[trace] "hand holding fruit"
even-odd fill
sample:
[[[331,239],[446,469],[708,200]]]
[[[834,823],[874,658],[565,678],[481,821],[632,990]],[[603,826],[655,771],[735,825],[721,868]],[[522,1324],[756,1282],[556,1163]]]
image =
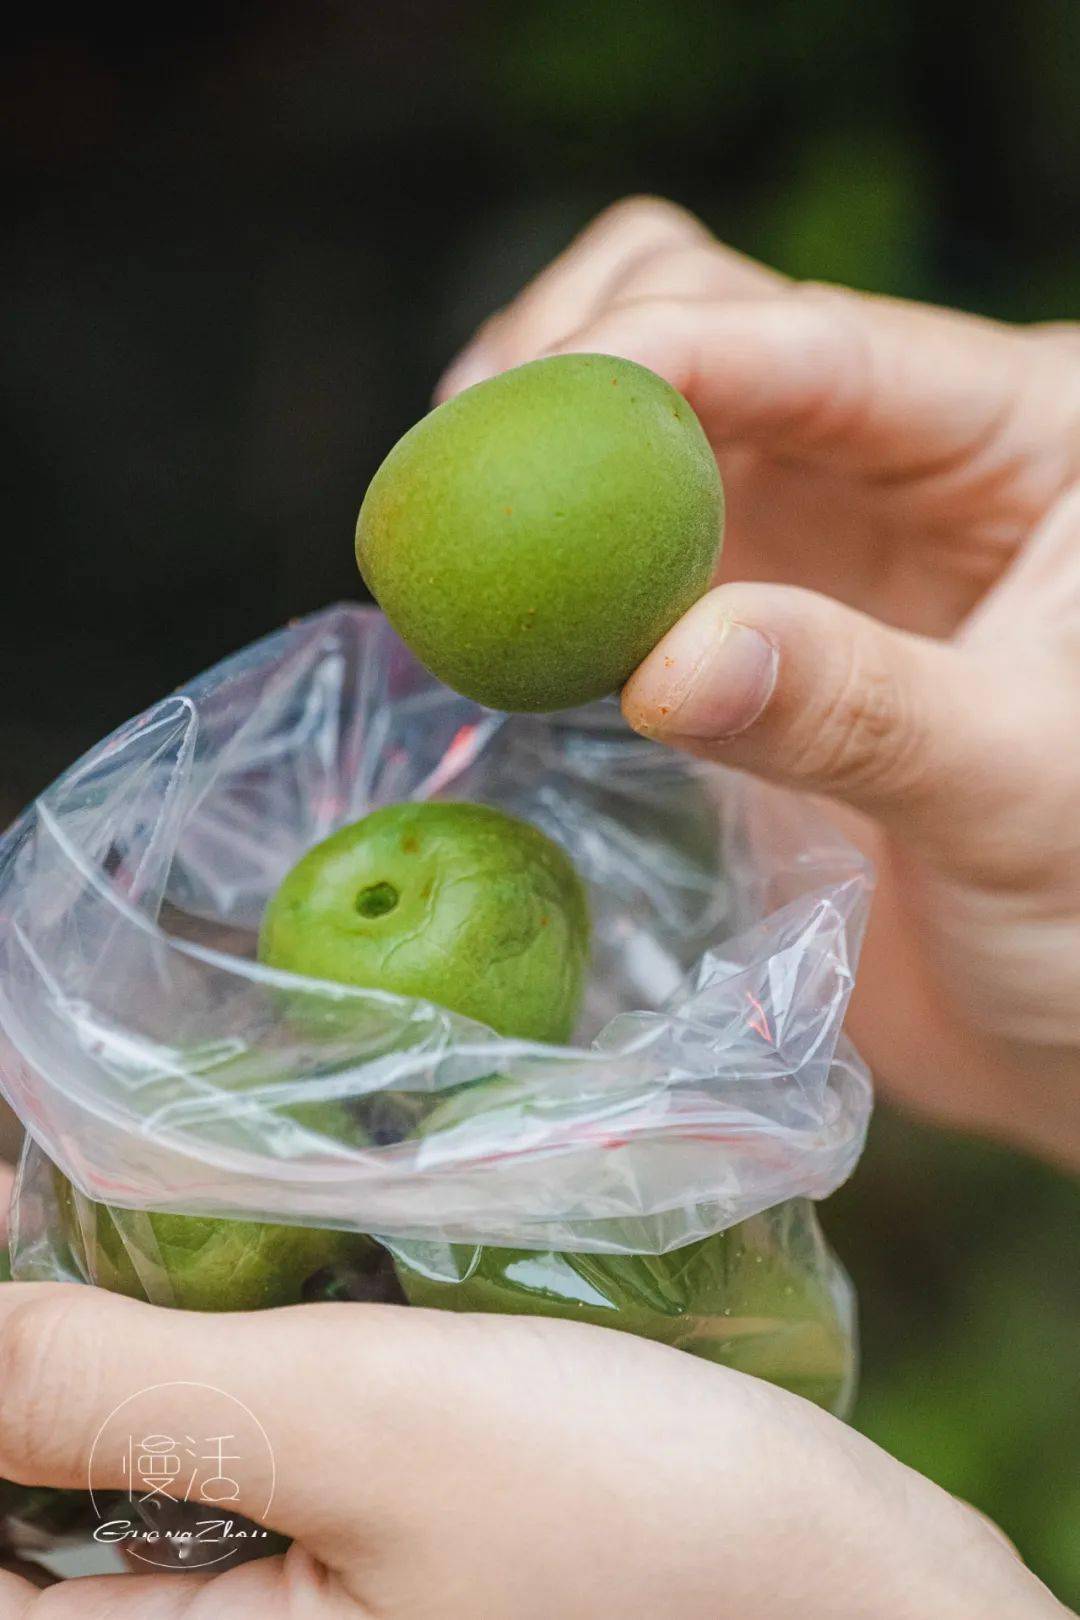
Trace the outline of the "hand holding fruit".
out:
[[[1080,752],[1080,351],[1077,327],[1021,329],[831,288],[797,285],[717,244],[695,219],[666,203],[642,199],[610,210],[481,333],[443,381],[442,398],[537,356],[606,352],[649,366],[688,397],[714,446],[728,492],[723,582],[693,606],[623,688],[624,711],[637,728],[672,745],[833,797],[879,860],[879,887],[849,1025],[875,1072],[894,1095],[948,1121],[1009,1137],[1060,1158],[1080,1163]]]
[[[67,1582],[40,1598],[17,1575],[0,1572],[0,1613],[26,1620],[114,1620],[305,1615],[310,1620],[476,1620],[477,1616],[577,1620],[617,1614],[631,1620],[784,1620],[795,1611],[843,1620],[922,1620],[926,1618],[1048,1620],[1065,1613],[984,1520],[803,1400],[655,1344],[573,1323],[358,1305],[311,1305],[250,1315],[187,1315],[77,1286],[0,1285],[0,1472],[26,1483],[84,1487],[92,1439],[110,1410],[137,1389],[157,1388],[146,1420],[157,1434],[199,1433],[201,1384],[222,1385],[265,1421],[277,1462],[271,1528],[295,1539],[289,1553],[202,1576],[144,1575]],[[94,1487],[124,1490],[122,1446],[95,1450]],[[258,1519],[265,1505],[265,1480],[239,1468],[240,1511]]]

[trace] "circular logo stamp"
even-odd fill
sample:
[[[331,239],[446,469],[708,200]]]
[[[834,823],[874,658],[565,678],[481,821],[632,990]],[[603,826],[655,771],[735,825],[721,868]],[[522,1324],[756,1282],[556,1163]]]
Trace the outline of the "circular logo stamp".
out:
[[[270,1551],[278,1539],[262,1526],[272,1506],[276,1481],[274,1454],[264,1426],[244,1402],[214,1385],[176,1380],[138,1390],[112,1409],[93,1439],[88,1466],[91,1502],[98,1522],[93,1533],[95,1541],[118,1546],[128,1558],[157,1569],[186,1570],[243,1561]],[[106,1490],[92,1483],[103,1471],[123,1482],[119,1490]]]

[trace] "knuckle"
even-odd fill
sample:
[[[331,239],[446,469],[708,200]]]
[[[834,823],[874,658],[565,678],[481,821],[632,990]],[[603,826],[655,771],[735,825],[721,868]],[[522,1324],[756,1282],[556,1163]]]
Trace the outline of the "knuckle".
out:
[[[10,1309],[0,1329],[0,1476],[19,1480],[40,1454],[46,1441],[52,1449],[58,1430],[56,1417],[74,1344],[84,1344],[85,1336],[72,1319],[80,1315],[80,1287],[65,1287],[29,1298]]]
[[[611,336],[636,332],[643,327],[664,330],[679,322],[685,312],[685,301],[669,293],[641,290],[635,294],[631,292],[615,301],[596,324],[596,331]]]
[[[647,294],[653,289],[674,296],[707,290],[713,282],[714,253],[705,243],[681,242],[675,245],[665,242],[657,244],[653,250],[631,262],[616,289],[615,302]]]
[[[608,235],[617,233],[637,238],[657,235],[674,236],[686,239],[706,236],[705,228],[695,216],[679,205],[661,197],[647,194],[634,194],[613,203],[600,214],[594,222],[593,229]]]
[[[915,739],[901,685],[894,670],[885,665],[853,657],[845,675],[813,717],[813,723],[795,759],[797,775],[853,794],[861,790],[879,790],[908,775]]]
[[[1053,320],[1035,323],[1026,329],[1027,334],[1039,342],[1047,342],[1059,345],[1066,344],[1074,348],[1080,347],[1080,322],[1068,320]]]
[[[849,306],[859,300],[860,295],[851,289],[838,284],[819,279],[812,279],[795,282],[790,291],[800,300],[813,305],[837,306]]]
[[[4,1394],[0,1406],[0,1475],[18,1478],[30,1455],[34,1436],[51,1400],[46,1369],[49,1359],[48,1344],[57,1334],[56,1310],[52,1299],[33,1298],[17,1305],[8,1314],[0,1330],[0,1386]]]

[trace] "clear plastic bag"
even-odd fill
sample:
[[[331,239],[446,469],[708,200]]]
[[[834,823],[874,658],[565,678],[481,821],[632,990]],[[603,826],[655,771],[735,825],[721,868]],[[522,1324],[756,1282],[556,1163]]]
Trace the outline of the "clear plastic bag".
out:
[[[660,1290],[667,1316],[711,1318],[728,1310],[781,1357],[796,1317],[827,1322],[844,1368],[829,1405],[849,1386],[853,1339],[848,1285],[819,1236],[811,1205],[846,1178],[861,1151],[871,1103],[867,1073],[840,1033],[871,887],[866,863],[810,804],[732,773],[677,756],[628,732],[613,701],[558,716],[495,716],[444,688],[420,667],[375,611],[341,606],[295,624],[240,653],[119,730],[59,778],[0,843],[0,1084],[30,1134],[12,1218],[14,1275],[105,1280],[176,1304],[176,1265],[149,1210],[240,1223],[292,1229],[301,1267],[304,1232],[378,1234],[404,1294],[439,1291],[438,1303],[506,1309],[503,1251],[546,1258],[527,1309],[584,1295],[588,1256],[594,1293]],[[297,858],[335,828],[388,801],[431,797],[482,800],[528,818],[566,847],[588,886],[595,930],[590,989],[575,1047],[555,1048],[506,1039],[435,1005],[267,970],[253,959],[264,904]],[[696,1312],[688,1247],[721,1235],[695,1267],[711,1277],[709,1306]],[[387,1264],[363,1259],[363,1286],[387,1289]],[[749,1283],[750,1267],[774,1274],[773,1306]]]

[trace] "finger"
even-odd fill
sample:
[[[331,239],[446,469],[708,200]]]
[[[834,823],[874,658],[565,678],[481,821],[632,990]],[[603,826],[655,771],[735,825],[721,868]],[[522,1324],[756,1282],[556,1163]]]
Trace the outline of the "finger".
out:
[[[301,1572],[287,1566],[279,1556],[209,1576],[192,1572],[88,1577],[65,1580],[57,1584],[31,1576],[0,1573],[0,1615],[5,1620],[71,1620],[221,1620],[258,1615],[266,1620],[298,1614],[294,1601]],[[312,1618],[343,1613],[341,1604],[321,1606],[317,1597],[326,1577],[313,1578],[303,1613]],[[290,1555],[291,1564],[307,1561],[301,1549]],[[349,1606],[360,1620],[363,1610]],[[47,1592],[35,1593],[38,1586],[47,1586]]]
[[[604,352],[637,361],[662,375],[690,400],[716,446],[752,443],[778,456],[790,455],[879,479],[947,480],[969,464],[990,479],[998,449],[1016,429],[1020,404],[1036,386],[1046,388],[1060,368],[1050,348],[994,323],[832,289],[801,286],[784,294],[741,300],[649,297],[617,302],[545,352]],[[1029,479],[1023,480],[1024,516],[1043,510],[1063,469],[1051,464],[1040,440]],[[1042,433],[1046,415],[1035,414]],[[1002,510],[1003,524],[1015,514]]]
[[[664,246],[647,255],[638,256],[623,266],[611,277],[605,290],[604,308],[613,308],[643,299],[689,299],[760,300],[780,296],[792,286],[787,278],[718,243],[700,241]]]
[[[763,296],[786,282],[779,274],[714,241],[702,223],[678,206],[656,198],[630,198],[606,210],[505,309],[485,324],[445,374],[435,394],[440,401],[478,381],[534,357],[596,316],[611,298],[632,292],[665,295]]]
[[[393,1308],[312,1305],[252,1315],[200,1315],[162,1310],[83,1286],[10,1284],[0,1291],[0,1476],[20,1483],[127,1492],[136,1477],[163,1480],[165,1465],[144,1475],[128,1446],[146,1436],[189,1437],[210,1456],[209,1437],[227,1434],[240,1457],[213,1469],[223,1479],[210,1500],[276,1530],[301,1539],[329,1562],[344,1542],[351,1543],[368,1498],[356,1479],[357,1446],[365,1456],[364,1482],[393,1478],[397,1459],[376,1414],[400,1362],[400,1312]],[[315,1490],[311,1476],[312,1447],[316,1445],[321,1479]],[[185,1479],[194,1452],[178,1443]]]
[[[0,1565],[0,1615],[5,1620],[59,1620],[193,1620],[193,1605],[197,1592],[190,1576],[163,1575],[155,1577],[87,1577],[58,1582],[27,1572],[4,1571]]]
[[[630,265],[665,246],[708,240],[708,232],[692,215],[675,205],[654,197],[631,197],[606,208],[517,296],[510,307],[487,320],[447,370],[436,389],[436,400],[442,400],[516,362],[511,356],[520,353],[524,359],[530,343],[540,346],[564,336],[595,313],[610,282]]]
[[[1052,507],[1006,573],[971,614],[964,627],[964,639],[974,645],[991,645],[1003,633],[1014,634],[1021,624],[1026,624],[1032,636],[1071,639],[1075,646],[1076,628],[1080,621],[1080,431],[1072,448],[1075,481]]]
[[[25,1560],[0,1555],[0,1614],[5,1615],[10,1612],[3,1607],[3,1599],[5,1591],[5,1576],[20,1577],[20,1587],[30,1587],[41,1589],[54,1585],[58,1579],[41,1566]],[[13,1582],[10,1590],[15,1591],[19,1589]],[[12,1613],[20,1612],[12,1609]]]
[[[963,1508],[973,1515],[983,1528],[996,1538],[998,1542],[1008,1550],[1016,1559],[1021,1559],[1021,1554],[1013,1541],[998,1524],[995,1520],[964,1498],[954,1495],[954,1500]]]
[[[815,593],[782,586],[747,584],[722,585],[702,598],[644,661],[623,690],[623,709],[634,728],[670,744],[793,786],[830,795],[900,830],[907,840],[967,861],[993,857],[990,829],[996,816],[1009,815],[1016,835],[1023,837],[1032,776],[1046,750],[1045,716],[1025,710],[1025,683],[1014,679],[1018,658],[980,661],[956,647],[900,632]]]

